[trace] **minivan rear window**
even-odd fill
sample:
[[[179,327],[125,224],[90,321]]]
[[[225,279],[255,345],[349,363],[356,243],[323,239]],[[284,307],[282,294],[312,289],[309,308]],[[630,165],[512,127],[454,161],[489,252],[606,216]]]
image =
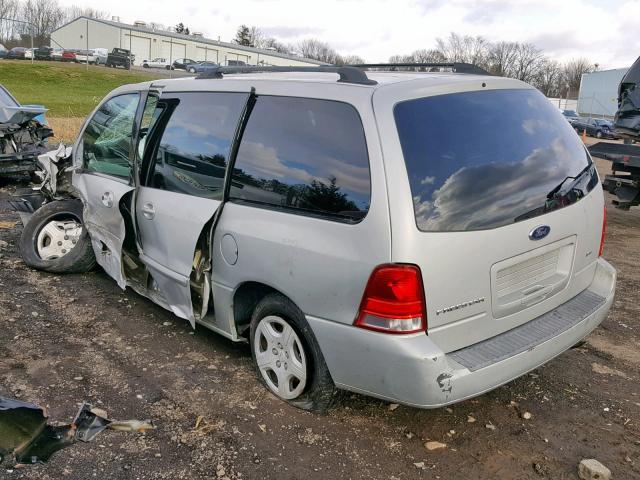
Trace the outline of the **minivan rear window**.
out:
[[[464,231],[496,228],[543,214],[574,203],[591,191],[598,181],[595,169],[581,141],[561,114],[539,91],[530,89],[509,89],[466,92],[434,96],[404,101],[395,106],[394,115],[409,179],[417,227],[423,231]]]

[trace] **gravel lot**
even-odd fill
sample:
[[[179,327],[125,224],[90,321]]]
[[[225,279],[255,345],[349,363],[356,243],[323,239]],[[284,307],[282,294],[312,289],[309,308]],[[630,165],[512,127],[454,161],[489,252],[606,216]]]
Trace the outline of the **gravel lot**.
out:
[[[617,298],[608,318],[581,347],[570,350],[540,369],[485,395],[448,408],[427,411],[398,406],[357,395],[346,394],[340,405],[325,415],[310,414],[284,405],[265,391],[254,376],[249,348],[226,340],[199,327],[194,333],[188,324],[129,290],[124,292],[100,270],[84,275],[57,276],[27,269],[16,252],[22,225],[5,202],[14,185],[0,186],[0,393],[47,406],[53,420],[69,422],[84,399],[106,410],[114,418],[154,419],[159,428],[142,434],[105,431],[92,443],[78,444],[57,453],[47,464],[0,472],[0,478],[49,479],[182,479],[272,479],[327,478],[380,479],[577,479],[577,465],[582,458],[596,458],[612,470],[614,479],[640,478],[640,309],[638,302],[640,287],[640,208],[627,212],[608,207],[609,223],[605,255],[619,270]],[[429,452],[424,445],[428,441],[443,442],[447,448]],[[601,175],[610,167],[606,162],[598,162]]]

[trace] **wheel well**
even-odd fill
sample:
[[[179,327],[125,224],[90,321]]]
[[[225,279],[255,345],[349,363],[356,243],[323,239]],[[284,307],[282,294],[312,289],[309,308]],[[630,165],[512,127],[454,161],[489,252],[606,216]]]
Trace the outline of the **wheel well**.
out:
[[[246,282],[241,285],[234,294],[233,307],[233,313],[236,330],[240,336],[247,336],[253,312],[260,301],[267,295],[271,293],[282,293],[277,290],[265,284],[257,282]]]

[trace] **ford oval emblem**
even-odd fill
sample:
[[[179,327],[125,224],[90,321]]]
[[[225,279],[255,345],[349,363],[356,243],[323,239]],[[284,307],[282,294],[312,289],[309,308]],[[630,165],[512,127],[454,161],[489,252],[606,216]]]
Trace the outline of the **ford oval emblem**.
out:
[[[551,229],[549,226],[545,225],[535,227],[529,234],[530,239],[535,241],[540,240],[544,238],[549,234]]]

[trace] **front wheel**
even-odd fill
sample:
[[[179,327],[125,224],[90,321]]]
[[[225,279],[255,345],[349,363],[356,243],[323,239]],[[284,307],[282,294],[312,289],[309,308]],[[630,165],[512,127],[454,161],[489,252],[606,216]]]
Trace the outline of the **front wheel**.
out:
[[[94,267],[96,262],[90,239],[82,221],[83,215],[83,207],[80,200],[61,200],[51,202],[44,205],[35,212],[26,223],[21,236],[19,245],[22,258],[27,265],[33,268],[53,273],[81,273],[89,271]]]
[[[603,132],[599,130],[596,133],[596,138],[601,139],[603,136]]]
[[[260,381],[277,397],[301,409],[322,412],[329,408],[335,399],[336,390],[316,339],[303,314],[290,300],[280,294],[275,293],[267,296],[256,307],[251,320],[250,339],[253,360]]]
[[[196,73],[196,69],[194,68],[189,68],[189,72],[192,73]]]

